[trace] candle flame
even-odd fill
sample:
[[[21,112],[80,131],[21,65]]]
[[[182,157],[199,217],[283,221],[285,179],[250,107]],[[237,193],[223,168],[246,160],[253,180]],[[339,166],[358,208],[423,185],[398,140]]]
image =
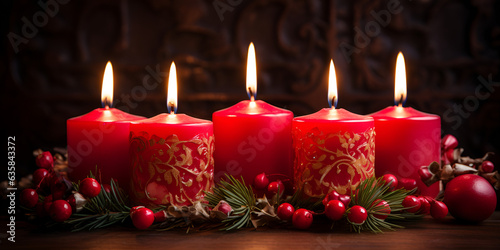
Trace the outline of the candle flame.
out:
[[[106,65],[104,73],[102,86],[101,97],[102,107],[107,108],[112,107],[113,97],[113,70],[112,65],[110,61],[108,61]]]
[[[177,111],[177,82],[176,67],[174,62],[172,62],[169,73],[167,91],[167,104],[168,112],[171,114],[175,114]]]
[[[256,97],[257,89],[257,79],[256,64],[256,60],[255,49],[253,43],[250,43],[248,51],[247,62],[246,83],[246,87],[247,93],[251,101],[254,101]]]
[[[337,82],[335,69],[334,64],[332,59],[330,62],[329,76],[328,95],[328,101],[330,108],[336,109],[338,101],[338,97]]]
[[[396,63],[395,80],[395,94],[394,98],[395,104],[396,106],[400,106],[402,107],[406,101],[407,90],[406,73],[405,64],[403,54],[399,52]]]

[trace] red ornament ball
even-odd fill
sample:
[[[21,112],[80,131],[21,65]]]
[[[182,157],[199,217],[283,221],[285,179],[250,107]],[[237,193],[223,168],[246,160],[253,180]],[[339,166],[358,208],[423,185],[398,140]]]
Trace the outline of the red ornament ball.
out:
[[[495,191],[489,182],[482,177],[471,174],[466,174],[456,177],[447,183],[444,194],[444,202],[448,207],[450,214],[457,219],[472,222],[479,222],[484,220],[491,216],[495,210],[497,199]]]
[[[378,213],[383,213],[385,214],[375,214],[374,212],[373,216],[382,220],[385,220],[391,212],[391,209],[388,203],[384,200],[382,200],[378,199],[374,201],[375,206],[374,207]]]
[[[71,215],[72,214],[72,210],[71,206],[67,201],[63,200],[55,200],[50,207],[50,213],[49,211],[50,216],[54,221],[59,222],[63,222],[67,220]]]
[[[343,202],[339,200],[330,200],[326,206],[325,207],[325,215],[330,219],[335,221],[338,220],[342,219],[343,216],[346,210]]]
[[[32,208],[36,206],[38,202],[38,193],[33,189],[24,189],[21,194],[20,199],[21,204],[26,207],[28,208]]]
[[[398,180],[395,175],[390,174],[386,174],[382,176],[382,182],[385,182],[386,184],[390,183],[390,187],[389,190],[394,190],[398,185]]]
[[[269,180],[265,173],[260,173],[262,174],[258,174],[254,179],[254,187],[257,189],[261,190],[265,190],[269,184]]]
[[[409,195],[405,197],[402,202],[402,206],[405,207],[407,212],[411,213],[415,213],[419,211],[421,206],[420,199],[412,195]]]
[[[483,172],[488,173],[489,173],[493,172],[494,168],[494,164],[490,161],[483,161],[482,165],[481,163],[481,168]]]
[[[302,229],[308,229],[311,225],[313,221],[313,216],[311,212],[309,210],[301,208],[295,211],[292,218],[292,223],[295,228]]]
[[[365,208],[361,206],[357,205],[356,205],[352,207],[351,208],[348,214],[348,219],[351,223],[359,225],[363,224],[366,221],[368,214]]]
[[[101,190],[101,186],[97,181],[96,179],[92,178],[85,178],[80,184],[79,189],[79,193],[80,193],[87,198],[91,198],[95,197],[99,194]]]
[[[291,204],[287,203],[283,203],[278,207],[277,212],[277,216],[282,220],[288,220],[292,219],[293,215],[295,211],[294,207]]]
[[[155,219],[155,217],[153,211],[145,207],[142,207],[138,208],[132,208],[130,214],[133,224],[136,228],[141,230],[149,228],[153,223]]]
[[[436,219],[441,219],[445,218],[448,213],[448,207],[443,202],[434,200],[431,203],[430,213],[433,218]]]
[[[52,168],[54,163],[52,154],[48,151],[44,151],[36,157],[36,165],[41,168],[48,169]]]

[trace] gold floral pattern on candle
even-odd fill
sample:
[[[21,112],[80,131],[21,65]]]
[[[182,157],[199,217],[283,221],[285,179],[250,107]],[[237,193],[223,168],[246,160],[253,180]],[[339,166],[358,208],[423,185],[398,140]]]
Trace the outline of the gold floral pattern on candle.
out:
[[[374,175],[375,145],[375,129],[371,128],[362,133],[344,132],[330,133],[326,134],[317,128],[307,131],[294,130],[293,138],[294,150],[294,176],[295,186],[302,189],[307,196],[319,198],[334,190],[341,194],[348,194],[359,185],[360,182]]]
[[[176,134],[163,138],[143,132],[138,134],[130,133],[130,149],[132,170],[131,189],[131,197],[135,203],[154,207],[160,205],[171,205],[178,206],[191,205],[198,201],[202,201],[205,195],[204,191],[210,192],[214,184],[214,160],[213,156],[214,148],[214,136],[198,135],[189,140],[180,140]]]

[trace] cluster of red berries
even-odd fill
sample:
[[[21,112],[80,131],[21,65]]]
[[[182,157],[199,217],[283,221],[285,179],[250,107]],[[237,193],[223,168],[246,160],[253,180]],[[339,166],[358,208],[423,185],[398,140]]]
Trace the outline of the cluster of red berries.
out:
[[[56,222],[62,222],[68,219],[77,209],[78,205],[85,201],[85,198],[89,199],[99,195],[102,186],[93,178],[87,178],[82,181],[80,185],[79,192],[72,192],[73,188],[71,183],[64,176],[60,176],[54,169],[54,158],[49,151],[44,151],[36,157],[36,164],[39,168],[33,173],[33,180],[34,188],[29,188],[25,189],[21,192],[20,199],[21,204],[28,208],[35,208],[37,217],[42,218],[48,215]]]
[[[369,213],[381,220],[385,220],[391,212],[391,207],[387,201],[379,199],[375,200],[368,208],[358,205],[351,205],[351,196],[332,191],[324,198],[322,202],[325,208],[324,212],[319,214],[323,214],[333,221],[337,221],[346,217],[351,224],[358,225],[362,225],[367,220]],[[448,213],[448,208],[444,203],[427,196],[419,196],[409,195],[402,201],[402,206],[405,207],[407,212],[421,214],[429,214],[436,219],[443,219]],[[277,216],[282,220],[287,221],[291,220],[294,227],[300,229],[306,229],[310,227],[313,221],[313,215],[317,215],[318,213],[302,208],[296,210],[290,203],[282,203],[277,210]],[[389,191],[396,189],[403,188],[407,190],[414,190],[417,186],[416,181],[408,178],[403,178],[399,180],[392,174],[387,174],[381,177],[382,183],[389,183]]]
[[[275,175],[267,175],[264,173],[262,173],[257,175],[254,179],[254,183],[253,184],[254,188],[258,190],[259,191],[267,191],[267,194],[272,195],[279,193],[280,197],[285,191],[285,186],[282,180],[281,179],[277,179],[274,181],[270,182],[269,177]]]

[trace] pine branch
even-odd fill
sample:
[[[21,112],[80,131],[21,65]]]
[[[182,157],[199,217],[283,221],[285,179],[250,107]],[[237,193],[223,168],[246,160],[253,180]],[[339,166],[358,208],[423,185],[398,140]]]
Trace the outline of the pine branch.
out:
[[[205,199],[209,202],[209,206],[214,207],[222,200],[226,201],[233,209],[231,216],[224,220],[225,227],[220,230],[228,230],[239,229],[243,227],[248,227],[250,224],[251,212],[259,209],[256,206],[256,199],[251,187],[247,186],[242,177],[240,181],[232,176],[226,174],[227,181],[223,180],[214,188],[212,193],[206,193]]]
[[[72,231],[80,231],[85,229],[92,230],[107,227],[116,224],[123,223],[129,216],[130,207],[125,202],[128,198],[112,178],[110,182],[111,190],[108,194],[102,185],[99,195],[88,200],[81,212],[73,214],[65,223],[72,224]],[[79,183],[72,183],[76,191],[79,187]],[[89,177],[93,177],[92,173],[90,173]]]
[[[386,183],[379,178],[372,177],[362,182],[355,191],[351,193],[352,201],[354,205],[359,205],[363,207],[367,210],[368,216],[365,222],[361,225],[351,224],[352,231],[360,232],[366,230],[376,233],[383,233],[383,230],[395,230],[395,228],[403,228],[405,227],[389,222],[387,222],[393,220],[399,220],[420,217],[418,216],[407,212],[399,213],[405,209],[401,204],[404,198],[416,190],[397,189],[389,192],[390,183]],[[390,208],[390,213],[387,213],[384,206],[377,206],[377,200],[383,200],[387,202]],[[375,217],[375,215],[387,215],[387,219],[383,220]]]

